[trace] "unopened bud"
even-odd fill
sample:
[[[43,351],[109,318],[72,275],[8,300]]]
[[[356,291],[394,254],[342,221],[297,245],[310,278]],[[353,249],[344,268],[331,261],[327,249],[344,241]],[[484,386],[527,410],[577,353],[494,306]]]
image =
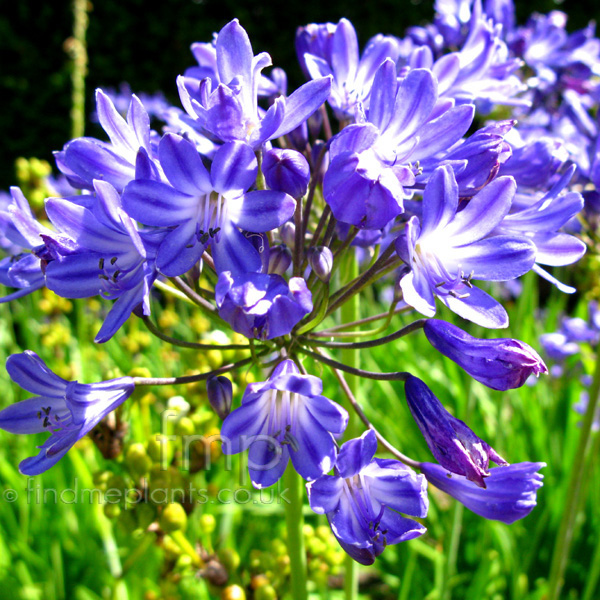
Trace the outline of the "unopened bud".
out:
[[[209,401],[211,406],[223,421],[231,411],[233,391],[233,387],[231,382],[226,376],[219,376],[208,379],[207,384],[207,392]]]
[[[281,244],[271,249],[269,260],[268,273],[283,276],[291,264],[292,260],[292,254],[285,244]]]
[[[310,168],[307,161],[304,156],[295,150],[274,148],[265,152],[263,156],[262,170],[265,176],[266,182],[270,189],[277,191],[284,192],[295,198],[300,198],[306,193],[310,177]]]
[[[323,246],[312,248],[308,256],[308,261],[315,274],[321,281],[328,282],[330,278],[333,266],[333,255],[330,249]]]
[[[293,251],[295,244],[295,226],[290,220],[281,226],[280,231],[281,240]]]
[[[171,533],[175,531],[185,529],[187,525],[187,515],[182,505],[178,503],[169,503],[164,509],[161,514],[159,522],[161,529],[167,533]]]
[[[221,600],[246,600],[246,595],[243,588],[238,585],[232,585],[223,589],[221,593]]]

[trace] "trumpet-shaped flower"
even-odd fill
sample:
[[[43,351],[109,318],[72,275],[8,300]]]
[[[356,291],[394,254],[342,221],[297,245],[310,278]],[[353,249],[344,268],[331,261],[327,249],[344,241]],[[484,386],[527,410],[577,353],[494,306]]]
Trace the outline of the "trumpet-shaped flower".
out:
[[[543,476],[538,473],[539,469],[547,465],[544,463],[523,462],[491,469],[486,481],[486,489],[479,487],[462,476],[451,473],[439,465],[432,463],[421,463],[420,467],[428,482],[458,500],[473,512],[487,519],[500,521],[509,524],[528,515],[536,505],[536,497],[537,491],[542,485]]]
[[[219,82],[215,86],[208,76],[199,83],[196,77],[179,76],[178,84],[181,101],[186,111],[209,136],[222,142],[241,141],[258,150],[265,141],[285,135],[303,123],[328,97],[331,85],[329,76],[305,84],[288,97],[278,97],[266,112],[259,108],[257,101],[262,69],[271,65],[271,57],[264,52],[254,56],[249,36],[235,18],[222,28],[216,38],[216,65]]]
[[[451,166],[442,166],[435,170],[424,191],[422,224],[415,216],[408,221],[405,232],[396,240],[396,250],[411,270],[400,281],[405,301],[427,317],[435,315],[435,296],[460,316],[487,328],[500,328],[508,326],[508,317],[503,307],[493,298],[473,285],[472,280],[504,281],[518,277],[531,269],[535,261],[536,247],[526,236],[504,235],[489,236],[509,211],[517,186],[511,177],[500,177],[488,184],[472,198],[463,210],[459,211],[458,187]]]
[[[428,508],[425,478],[396,460],[373,458],[377,448],[377,440],[373,431],[369,430],[359,438],[348,441],[341,448],[337,458],[335,475],[325,475],[307,485],[310,506],[317,514],[326,514],[333,533],[344,550],[355,560],[368,566],[389,545],[412,539],[423,534],[427,530],[421,524],[400,514],[402,513],[425,518]]]
[[[166,134],[159,144],[158,155],[169,184],[149,178],[139,178],[127,186],[123,195],[123,205],[130,216],[146,225],[171,227],[158,249],[156,264],[160,271],[168,276],[181,275],[190,269],[200,258],[205,249],[214,241],[223,249],[232,246],[227,256],[236,255],[241,258],[248,254],[249,243],[234,226],[254,232],[264,232],[281,225],[292,216],[295,208],[295,200],[283,192],[269,190],[247,191],[255,182],[258,168],[256,159],[250,146],[241,142],[230,142],[222,146],[216,153],[209,173],[193,143],[175,134]],[[219,258],[214,256],[220,271]],[[213,245],[213,254],[218,251]],[[245,270],[252,270],[249,264]]]
[[[280,479],[290,459],[296,471],[306,480],[314,480],[332,469],[335,462],[336,444],[332,434],[341,434],[347,426],[348,413],[337,404],[322,395],[322,381],[315,376],[301,374],[295,363],[288,359],[280,363],[266,382],[249,384],[242,399],[242,405],[226,417],[220,433],[224,439],[223,450],[224,454],[236,454],[249,448],[249,471],[253,485],[258,488],[268,487]]]
[[[21,462],[19,468],[22,474],[32,476],[44,472],[61,459],[75,443],[83,437],[107,415],[119,406],[130,396],[134,389],[134,383],[132,377],[124,377],[92,384],[81,384],[75,381],[69,382],[56,375],[47,366],[34,352],[28,351],[20,354],[11,355],[7,361],[6,368],[12,380],[24,389],[34,394],[31,398],[16,403],[0,411],[0,428],[12,433],[23,434],[38,433],[48,431],[51,435],[40,448],[40,453]]]

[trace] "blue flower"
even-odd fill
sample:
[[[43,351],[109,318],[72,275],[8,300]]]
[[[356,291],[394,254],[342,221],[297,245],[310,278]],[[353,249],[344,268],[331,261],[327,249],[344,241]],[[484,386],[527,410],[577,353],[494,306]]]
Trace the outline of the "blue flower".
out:
[[[9,406],[0,412],[0,428],[12,433],[29,434],[47,431],[51,434],[40,448],[40,453],[21,462],[19,468],[21,473],[32,476],[46,471],[62,458],[72,446],[92,429],[109,413],[118,407],[130,396],[134,389],[134,383],[132,377],[124,377],[92,384],[81,384],[75,381],[69,382],[54,374],[34,352],[28,351],[21,354],[12,355],[7,359],[6,367],[11,379],[24,389],[36,395],[28,399]]]
[[[123,210],[120,196],[112,185],[107,182],[96,180],[94,184],[96,196],[79,196],[81,204],[67,199],[51,198],[46,203],[46,211],[51,221],[61,235],[50,233],[42,237],[46,247],[39,252],[48,262],[45,268],[46,286],[62,297],[73,298],[90,297],[100,293],[103,298],[116,300],[96,337],[95,342],[104,342],[111,338],[127,319],[135,307],[141,304],[143,314],[150,314],[149,294],[151,286],[158,275],[155,260],[158,244],[165,233],[158,231],[139,231],[135,223]]]
[[[210,77],[206,77],[198,84],[197,73],[192,77],[179,76],[178,83],[180,98],[186,111],[209,136],[222,142],[244,141],[254,149],[260,148],[266,141],[285,135],[300,125],[325,102],[330,90],[330,78],[326,77],[307,83],[286,98],[279,96],[266,112],[259,108],[257,101],[262,69],[272,64],[270,56],[264,52],[254,56],[249,37],[236,18],[222,28],[216,38],[216,69],[219,82],[214,86]],[[209,55],[209,71],[215,67]]]
[[[509,524],[528,515],[536,505],[536,497],[537,491],[542,485],[543,476],[537,472],[540,468],[545,467],[545,463],[524,462],[490,469],[489,475],[486,479],[486,489],[479,487],[462,476],[451,473],[439,465],[431,463],[421,463],[420,468],[427,479],[431,484],[455,498],[475,513],[487,519],[500,521]]]
[[[424,518],[428,509],[427,486],[425,478],[396,460],[373,458],[377,448],[377,441],[374,432],[369,430],[359,438],[348,441],[341,448],[337,458],[335,475],[325,475],[307,485],[310,506],[317,514],[326,514],[333,533],[342,547],[354,560],[366,565],[372,564],[376,556],[382,553],[386,546],[415,538],[427,531],[420,523],[402,516],[401,513]]]
[[[323,181],[323,194],[337,220],[367,229],[381,229],[403,211],[403,199],[410,193],[404,189],[415,185],[415,176],[410,161],[418,161],[435,155],[447,149],[457,142],[468,129],[473,119],[474,109],[472,105],[454,106],[452,100],[438,102],[437,79],[428,69],[412,69],[405,78],[398,81],[395,63],[389,59],[381,64],[374,77],[369,108],[362,122],[346,127],[332,139],[330,149],[331,163]]]
[[[299,59],[304,71],[315,80],[328,76],[332,76],[331,91],[328,100],[339,120],[353,120],[358,106],[368,103],[375,73],[386,57],[396,61],[400,53],[400,41],[396,38],[380,34],[370,39],[365,48],[362,57],[359,57],[358,39],[353,25],[346,19],[340,19],[339,23],[312,24],[298,29],[296,36],[296,48]]]
[[[295,208],[295,199],[282,192],[269,190],[247,191],[255,182],[258,169],[256,158],[250,146],[242,142],[228,142],[216,152],[209,174],[194,144],[175,134],[166,134],[160,141],[158,155],[168,183],[150,178],[139,178],[127,185],[123,195],[123,205],[130,216],[148,226],[170,227],[159,248],[156,261],[158,269],[167,276],[181,275],[189,270],[200,258],[205,249],[212,244],[214,258],[219,271],[226,270],[224,263],[236,259],[245,264],[244,270],[254,270],[252,258],[258,258],[251,245],[235,226],[254,232],[264,232],[279,226],[292,216]]]
[[[215,298],[221,317],[229,323],[235,331],[249,338],[264,339],[271,339],[289,334],[295,325],[306,315],[310,313],[313,307],[311,293],[302,277],[292,277],[288,283],[280,275],[256,273],[233,274],[229,270],[220,274],[215,290]]]
[[[517,186],[511,177],[497,178],[476,194],[463,210],[459,211],[459,196],[455,176],[450,166],[442,166],[435,170],[424,191],[422,224],[415,216],[408,221],[404,234],[396,240],[396,250],[411,270],[400,281],[405,301],[427,317],[435,314],[435,296],[460,316],[487,328],[502,328],[508,325],[508,314],[496,300],[472,284],[472,280],[504,281],[518,277],[531,269],[534,263],[536,251],[534,244],[524,235],[490,235],[508,213]]]
[[[132,94],[126,121],[119,113],[112,100],[99,88],[96,92],[96,103],[98,120],[110,138],[110,143],[87,137],[77,138],[67,143],[61,152],[54,153],[58,168],[63,172],[73,187],[94,190],[94,179],[108,181],[120,192],[135,175],[136,157],[140,148],[144,149],[149,157],[154,157],[154,146],[148,113],[138,98]]]
[[[285,360],[277,366],[268,380],[264,382],[249,384],[242,399],[242,405],[228,416],[222,425],[223,449],[224,454],[237,454],[249,448],[249,471],[253,485],[258,488],[268,487],[280,479],[290,459],[295,469],[304,479],[313,480],[328,472],[334,465],[336,453],[336,444],[332,434],[340,434],[346,429],[348,413],[337,404],[322,395],[322,383],[317,377],[301,374],[293,360]]]
[[[462,475],[480,487],[486,487],[486,479],[489,475],[488,469],[490,459],[501,466],[509,464],[501,457],[484,441],[479,438],[468,428],[464,422],[452,416],[444,407],[423,381],[413,376],[409,376],[405,383],[406,398],[411,412],[433,455],[441,465],[454,473]]]

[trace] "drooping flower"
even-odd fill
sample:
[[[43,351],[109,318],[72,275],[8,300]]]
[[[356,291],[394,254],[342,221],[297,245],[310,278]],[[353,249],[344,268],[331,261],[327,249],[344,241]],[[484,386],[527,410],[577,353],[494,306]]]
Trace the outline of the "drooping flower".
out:
[[[465,423],[451,415],[424,382],[413,376],[409,376],[405,383],[406,398],[411,412],[433,455],[443,467],[457,474],[462,475],[480,487],[486,487],[486,479],[489,475],[488,469],[490,459],[501,466],[508,464],[489,444],[477,437]]]
[[[336,461],[335,475],[325,475],[307,485],[310,506],[317,514],[326,514],[333,533],[344,550],[355,560],[369,566],[386,546],[409,540],[421,535],[427,530],[419,523],[399,513],[425,518],[428,508],[425,478],[396,460],[373,458],[377,448],[376,436],[372,430],[368,430],[359,438],[348,441],[341,448]]]
[[[312,296],[302,277],[293,277],[287,282],[280,275],[257,273],[235,273],[225,271],[220,274],[215,290],[215,297],[220,316],[228,322],[235,331],[249,338],[270,339],[288,334],[297,323],[313,309]]]
[[[479,487],[462,476],[451,473],[439,465],[432,463],[421,463],[420,468],[430,484],[447,493],[459,501],[475,513],[487,519],[500,521],[509,524],[528,515],[536,505],[536,497],[537,491],[542,485],[543,476],[537,472],[547,464],[539,463],[523,462],[491,469],[486,480],[486,489]]]
[[[547,373],[548,369],[536,351],[525,343],[514,339],[485,339],[475,338],[453,324],[438,319],[430,319],[425,323],[424,332],[430,343],[441,353],[454,361],[476,380],[493,389],[504,391],[522,386],[531,374]]]
[[[504,281],[518,277],[532,268],[535,260],[535,246],[526,236],[508,235],[490,235],[508,213],[517,186],[511,177],[497,178],[476,194],[460,212],[458,189],[452,168],[447,165],[437,168],[424,190],[422,224],[416,216],[408,221],[404,234],[396,240],[396,251],[411,269],[400,281],[405,301],[426,316],[435,316],[435,295],[447,306],[462,317],[487,328],[502,328],[508,325],[508,314],[496,300],[472,284],[472,280]]]
[[[117,408],[130,396],[134,389],[134,383],[132,377],[124,377],[92,384],[81,384],[76,381],[67,381],[54,374],[41,359],[31,350],[23,353],[12,355],[7,359],[6,368],[12,380],[24,389],[34,394],[31,398],[13,404],[0,411],[0,428],[12,433],[23,434],[37,433],[48,431],[51,435],[40,448],[40,453],[21,462],[19,468],[22,474],[33,476],[46,471],[62,458],[72,446],[92,429],[108,414]]]
[[[313,480],[328,472],[335,463],[336,445],[332,434],[341,434],[347,426],[348,414],[342,407],[322,395],[322,381],[314,376],[301,374],[295,363],[288,359],[280,363],[266,382],[248,384],[242,400],[242,405],[231,413],[224,421],[221,431],[224,440],[223,449],[224,454],[237,454],[249,448],[248,462],[250,475],[253,485],[258,488],[270,486],[281,477],[290,459],[295,469],[304,479]]]

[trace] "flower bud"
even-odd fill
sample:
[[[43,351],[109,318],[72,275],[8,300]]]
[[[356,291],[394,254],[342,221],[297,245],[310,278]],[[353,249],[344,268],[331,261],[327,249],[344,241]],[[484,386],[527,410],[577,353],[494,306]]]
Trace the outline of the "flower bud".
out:
[[[293,251],[295,244],[295,225],[290,220],[281,226],[280,231],[280,236],[282,241]]]
[[[178,530],[184,530],[187,525],[187,515],[182,505],[178,503],[170,503],[162,511],[159,521],[161,529],[167,533],[171,533]]]
[[[445,468],[454,473],[462,475],[480,487],[486,488],[484,478],[489,476],[488,469],[490,459],[500,466],[509,464],[501,457],[484,441],[480,439],[460,420],[452,416],[444,407],[423,381],[413,376],[409,376],[405,383],[406,398],[411,412],[432,453],[438,462]]]
[[[504,391],[522,386],[531,374],[548,373],[547,368],[542,359],[533,348],[521,341],[506,338],[496,339],[481,339],[473,337],[456,326],[441,320],[431,319],[425,323],[424,332],[430,343],[441,353],[454,361],[476,380],[493,389]]]
[[[333,266],[333,255],[330,249],[322,246],[311,249],[308,255],[308,261],[316,276],[322,281],[326,283],[329,282]]]
[[[152,465],[152,460],[147,454],[146,449],[142,443],[137,443],[130,445],[126,453],[125,462],[134,475],[142,475],[148,472]]]
[[[310,169],[307,161],[304,156],[295,150],[287,149],[272,149],[267,151],[263,155],[262,170],[267,184],[271,190],[284,192],[295,198],[300,198],[306,193],[310,177]]]
[[[218,376],[207,379],[207,392],[209,401],[211,406],[220,418],[224,420],[231,411],[233,390],[231,381],[226,376]]]
[[[292,260],[292,256],[290,251],[285,244],[281,244],[271,249],[271,252],[269,258],[268,273],[283,276],[291,264]]]

